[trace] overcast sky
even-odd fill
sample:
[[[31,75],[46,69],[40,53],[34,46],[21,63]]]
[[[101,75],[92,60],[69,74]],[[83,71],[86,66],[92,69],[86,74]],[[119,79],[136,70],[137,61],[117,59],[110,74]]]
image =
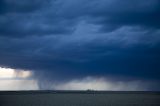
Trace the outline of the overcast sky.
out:
[[[160,0],[0,0],[0,67],[18,70],[29,70],[33,73],[32,77],[38,82],[39,89],[83,89],[88,89],[113,90],[160,90],[158,82],[160,81]],[[144,84],[150,88],[141,89],[143,84]],[[103,85],[98,87],[92,86],[96,84]],[[0,79],[0,83],[4,83],[4,79]],[[116,85],[120,87],[120,89],[114,89]],[[106,84],[110,83],[110,88]],[[28,86],[32,86],[29,83]],[[135,89],[130,89],[135,87]],[[10,82],[14,85],[14,83]],[[84,88],[80,87],[84,86]]]

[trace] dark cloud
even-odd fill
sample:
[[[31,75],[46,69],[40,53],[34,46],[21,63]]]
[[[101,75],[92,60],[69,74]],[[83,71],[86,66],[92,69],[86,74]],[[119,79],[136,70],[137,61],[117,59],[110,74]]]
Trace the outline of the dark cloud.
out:
[[[48,0],[45,1],[45,2],[41,0],[1,0],[0,3],[0,14],[3,15],[9,13],[23,13],[21,14],[26,13],[28,13],[33,12],[43,7],[43,5],[44,5],[46,4]]]
[[[106,0],[108,1],[102,0],[98,1],[94,0],[90,1],[90,0],[85,1],[87,0],[75,1],[71,0],[64,2],[62,1],[64,0],[59,0],[63,2],[62,5],[61,9],[59,13],[61,15],[67,18],[71,18],[87,16],[88,18],[89,16],[88,21],[93,23],[96,24],[102,25],[103,32],[104,31],[110,31],[114,30],[123,26],[138,26],[156,29],[160,27],[160,20],[159,22],[160,14],[159,16],[160,8],[160,3],[158,0],[148,1],[147,2],[143,0],[139,1],[138,0],[130,1],[126,0],[122,2],[119,0]]]
[[[45,1],[41,0],[34,0],[36,1],[28,0],[22,0],[18,1],[14,0],[3,0],[1,4],[2,6],[0,12],[2,13],[0,16],[0,36],[11,37],[17,37],[34,36],[47,35],[60,34],[69,33],[75,28],[72,28],[72,26],[75,22],[75,20],[64,19],[63,17],[60,17],[56,15],[56,5],[54,8],[54,0],[53,3],[49,0]]]
[[[108,76],[106,75],[117,76],[132,77],[134,78],[159,80],[160,60],[160,36],[159,38],[160,30],[160,23],[159,18],[160,6],[160,2],[157,0],[148,1],[144,0],[137,0],[131,1],[127,0],[123,1],[117,0],[64,0],[49,0],[45,1],[41,0],[2,0],[0,3],[0,66],[22,69],[28,69],[34,71],[36,77],[42,77],[46,78],[63,80],[88,76]]]
[[[87,0],[78,1],[80,0],[73,1],[73,0],[66,1],[60,0],[56,1],[46,0],[48,1],[37,0],[33,1],[29,0],[19,0],[21,1],[13,0],[2,0],[1,3],[1,8],[0,12],[2,13],[0,16],[0,35],[2,36],[15,37],[19,37],[35,35],[37,36],[42,35],[51,35],[69,33],[73,32],[75,29],[78,21],[83,20],[90,23],[102,26],[99,29],[104,32],[109,31],[113,31],[124,26],[139,26],[143,28],[159,29],[160,21],[159,22],[160,14],[159,16],[160,8],[160,4],[158,0],[147,1],[147,2],[143,0],[139,1],[131,1],[126,0],[122,2],[118,0],[109,1],[111,0],[106,1],[102,0],[98,1],[94,0],[93,1]]]
[[[37,70],[36,73],[42,72],[43,74],[47,73],[47,76],[66,76],[63,78],[76,77],[81,77],[89,75],[111,75],[130,76],[148,78],[155,79],[159,79],[159,62],[160,58],[159,53],[160,51],[159,44],[156,44],[156,46],[150,46],[150,44],[130,44],[128,48],[125,44],[120,44],[114,41],[110,41],[102,43],[103,42],[95,42],[93,41],[89,43],[82,45],[77,44],[73,42],[66,43],[56,38],[52,38],[44,38],[42,39],[36,38],[21,40],[15,40],[7,41],[3,40],[4,42],[0,44],[4,46],[1,47],[1,59],[0,64],[4,66],[8,66],[14,68],[20,68],[24,69]]]

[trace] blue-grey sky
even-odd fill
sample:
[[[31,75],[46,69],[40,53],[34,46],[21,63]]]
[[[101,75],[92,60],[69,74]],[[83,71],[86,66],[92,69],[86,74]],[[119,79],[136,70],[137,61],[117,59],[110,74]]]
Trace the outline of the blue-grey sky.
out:
[[[34,74],[34,78],[38,79],[41,86],[45,85],[45,81],[51,83],[55,81],[57,82],[74,81],[78,83],[77,79],[82,79],[83,83],[86,78],[88,82],[95,81],[93,78],[109,78],[118,81],[129,81],[127,80],[135,81],[139,80],[143,82],[148,81],[159,82],[160,78],[160,1],[158,0],[108,0],[1,0],[0,3],[0,67],[25,70],[31,70]],[[155,90],[160,90],[159,84],[155,84],[155,88],[149,89],[150,90],[157,89]],[[97,80],[102,82],[105,80]]]

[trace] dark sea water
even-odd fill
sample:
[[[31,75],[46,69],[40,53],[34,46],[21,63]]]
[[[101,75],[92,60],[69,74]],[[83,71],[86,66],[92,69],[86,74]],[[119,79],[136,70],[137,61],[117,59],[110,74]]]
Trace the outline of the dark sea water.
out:
[[[160,106],[160,92],[155,92],[143,91],[145,92],[139,91],[140,92],[136,91],[116,91],[118,92],[110,91],[11,91],[6,92],[0,92],[0,106]]]

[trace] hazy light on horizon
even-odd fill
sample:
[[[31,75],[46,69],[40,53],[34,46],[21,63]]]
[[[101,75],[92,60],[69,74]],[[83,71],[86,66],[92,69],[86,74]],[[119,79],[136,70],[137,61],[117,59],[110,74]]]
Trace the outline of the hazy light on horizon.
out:
[[[33,78],[32,77],[33,73],[31,71],[19,70],[14,69],[10,68],[4,68],[0,67],[0,90],[4,91],[8,91],[12,90],[10,91],[19,90],[37,90],[39,89],[38,85],[37,80],[36,80]]]
[[[8,68],[4,68],[0,67],[0,78],[27,78],[31,76],[32,76],[32,72],[30,71],[18,70],[18,71],[14,69]]]
[[[152,85],[152,82],[143,81],[139,80],[125,81],[127,80],[118,80],[110,79],[107,77],[103,77],[103,76],[96,78],[98,77],[91,76],[80,78],[72,79],[68,81],[64,82],[59,81],[57,82],[46,80],[41,80],[36,78],[32,71],[19,70],[8,68],[4,68],[0,67],[0,90],[4,91],[9,90],[85,90],[89,89],[96,90],[103,90],[122,91],[144,91],[148,90],[148,87]],[[42,83],[42,87],[41,85]]]

